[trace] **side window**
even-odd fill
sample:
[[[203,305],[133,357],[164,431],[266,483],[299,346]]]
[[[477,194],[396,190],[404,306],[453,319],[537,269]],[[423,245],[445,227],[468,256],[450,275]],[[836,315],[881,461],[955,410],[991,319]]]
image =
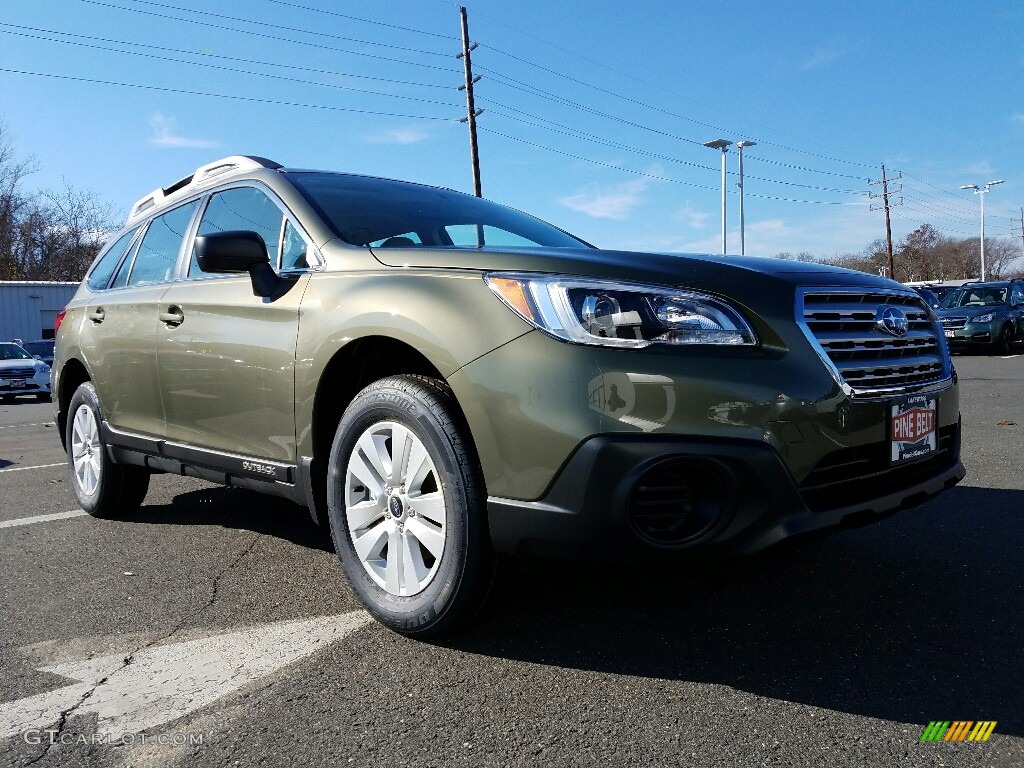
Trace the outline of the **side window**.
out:
[[[183,239],[198,203],[195,201],[172,210],[154,219],[150,225],[139,247],[127,284],[131,286],[151,284],[168,281],[172,278]]]
[[[281,270],[298,269],[305,269],[309,267],[307,256],[307,246],[306,242],[290,222],[286,220],[285,225],[281,258]]]
[[[130,246],[121,264],[118,268],[110,287],[113,288],[120,288],[126,286],[135,254],[138,250],[139,246],[138,240]]]
[[[283,217],[282,211],[261,190],[251,187],[243,187],[223,191],[212,196],[204,214],[197,235],[207,235],[219,232],[245,230],[258,232],[266,244],[271,265],[277,264]],[[190,278],[203,274],[193,251],[188,271]]]
[[[1012,285],[1011,294],[1011,304],[1017,305],[1024,304],[1024,284],[1016,283]]]
[[[136,234],[137,230],[131,230],[112,244],[98,260],[90,271],[87,280],[88,287],[93,290],[100,290],[105,288],[113,272],[129,243]]]

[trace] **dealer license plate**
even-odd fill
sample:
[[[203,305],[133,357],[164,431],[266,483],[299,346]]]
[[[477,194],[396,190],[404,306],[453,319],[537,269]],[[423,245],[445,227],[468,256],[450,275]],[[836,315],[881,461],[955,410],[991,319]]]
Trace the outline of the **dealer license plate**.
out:
[[[924,396],[914,396],[891,404],[890,417],[890,433],[891,459],[894,463],[923,457],[937,450],[937,418],[936,399]]]
[[[8,381],[11,388],[25,388],[25,379],[12,379]]]

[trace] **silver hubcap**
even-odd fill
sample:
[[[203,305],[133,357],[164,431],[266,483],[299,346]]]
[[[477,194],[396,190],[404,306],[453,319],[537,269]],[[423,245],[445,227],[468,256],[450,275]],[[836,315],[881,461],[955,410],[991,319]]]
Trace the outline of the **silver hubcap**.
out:
[[[362,433],[349,457],[345,488],[346,520],[356,554],[366,571],[381,588],[396,596],[412,596],[424,590],[434,577],[441,560],[446,540],[446,508],[439,475],[422,441],[406,427],[396,422],[378,422]]]
[[[90,496],[94,494],[99,486],[101,469],[100,453],[101,448],[97,423],[92,410],[85,405],[80,405],[74,416],[71,443],[73,467],[76,481],[83,493]]]

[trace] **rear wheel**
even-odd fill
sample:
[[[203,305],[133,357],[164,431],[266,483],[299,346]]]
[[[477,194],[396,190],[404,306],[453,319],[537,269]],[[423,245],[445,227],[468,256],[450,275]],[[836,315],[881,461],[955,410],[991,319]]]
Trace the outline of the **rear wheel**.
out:
[[[102,440],[100,425],[102,419],[98,396],[91,382],[84,382],[76,391],[70,403],[66,431],[67,453],[72,489],[80,507],[94,517],[113,517],[133,512],[141,505],[148,490],[150,473],[142,467],[116,464],[110,457]]]
[[[328,505],[332,536],[350,584],[372,615],[390,628],[407,635],[434,636],[456,629],[474,616],[483,603],[493,577],[494,561],[487,532],[483,483],[467,432],[451,391],[440,381],[418,376],[392,376],[373,383],[356,396],[343,415],[332,446],[328,484]]]

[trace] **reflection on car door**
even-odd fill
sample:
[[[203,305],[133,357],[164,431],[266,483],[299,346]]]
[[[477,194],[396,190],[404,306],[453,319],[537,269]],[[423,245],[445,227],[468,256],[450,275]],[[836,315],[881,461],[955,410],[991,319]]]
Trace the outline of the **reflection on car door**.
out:
[[[294,396],[294,361],[300,301],[309,275],[300,275],[283,296],[272,300],[254,296],[248,275],[205,275],[192,255],[186,279],[177,282],[162,296],[160,308],[169,320],[161,324],[158,351],[161,391],[167,418],[166,439],[200,448],[291,463],[295,461]],[[277,264],[284,219],[283,211],[261,190],[253,187],[241,187],[213,194],[197,229],[200,235],[222,231],[249,230],[258,232],[267,244],[272,264]]]

